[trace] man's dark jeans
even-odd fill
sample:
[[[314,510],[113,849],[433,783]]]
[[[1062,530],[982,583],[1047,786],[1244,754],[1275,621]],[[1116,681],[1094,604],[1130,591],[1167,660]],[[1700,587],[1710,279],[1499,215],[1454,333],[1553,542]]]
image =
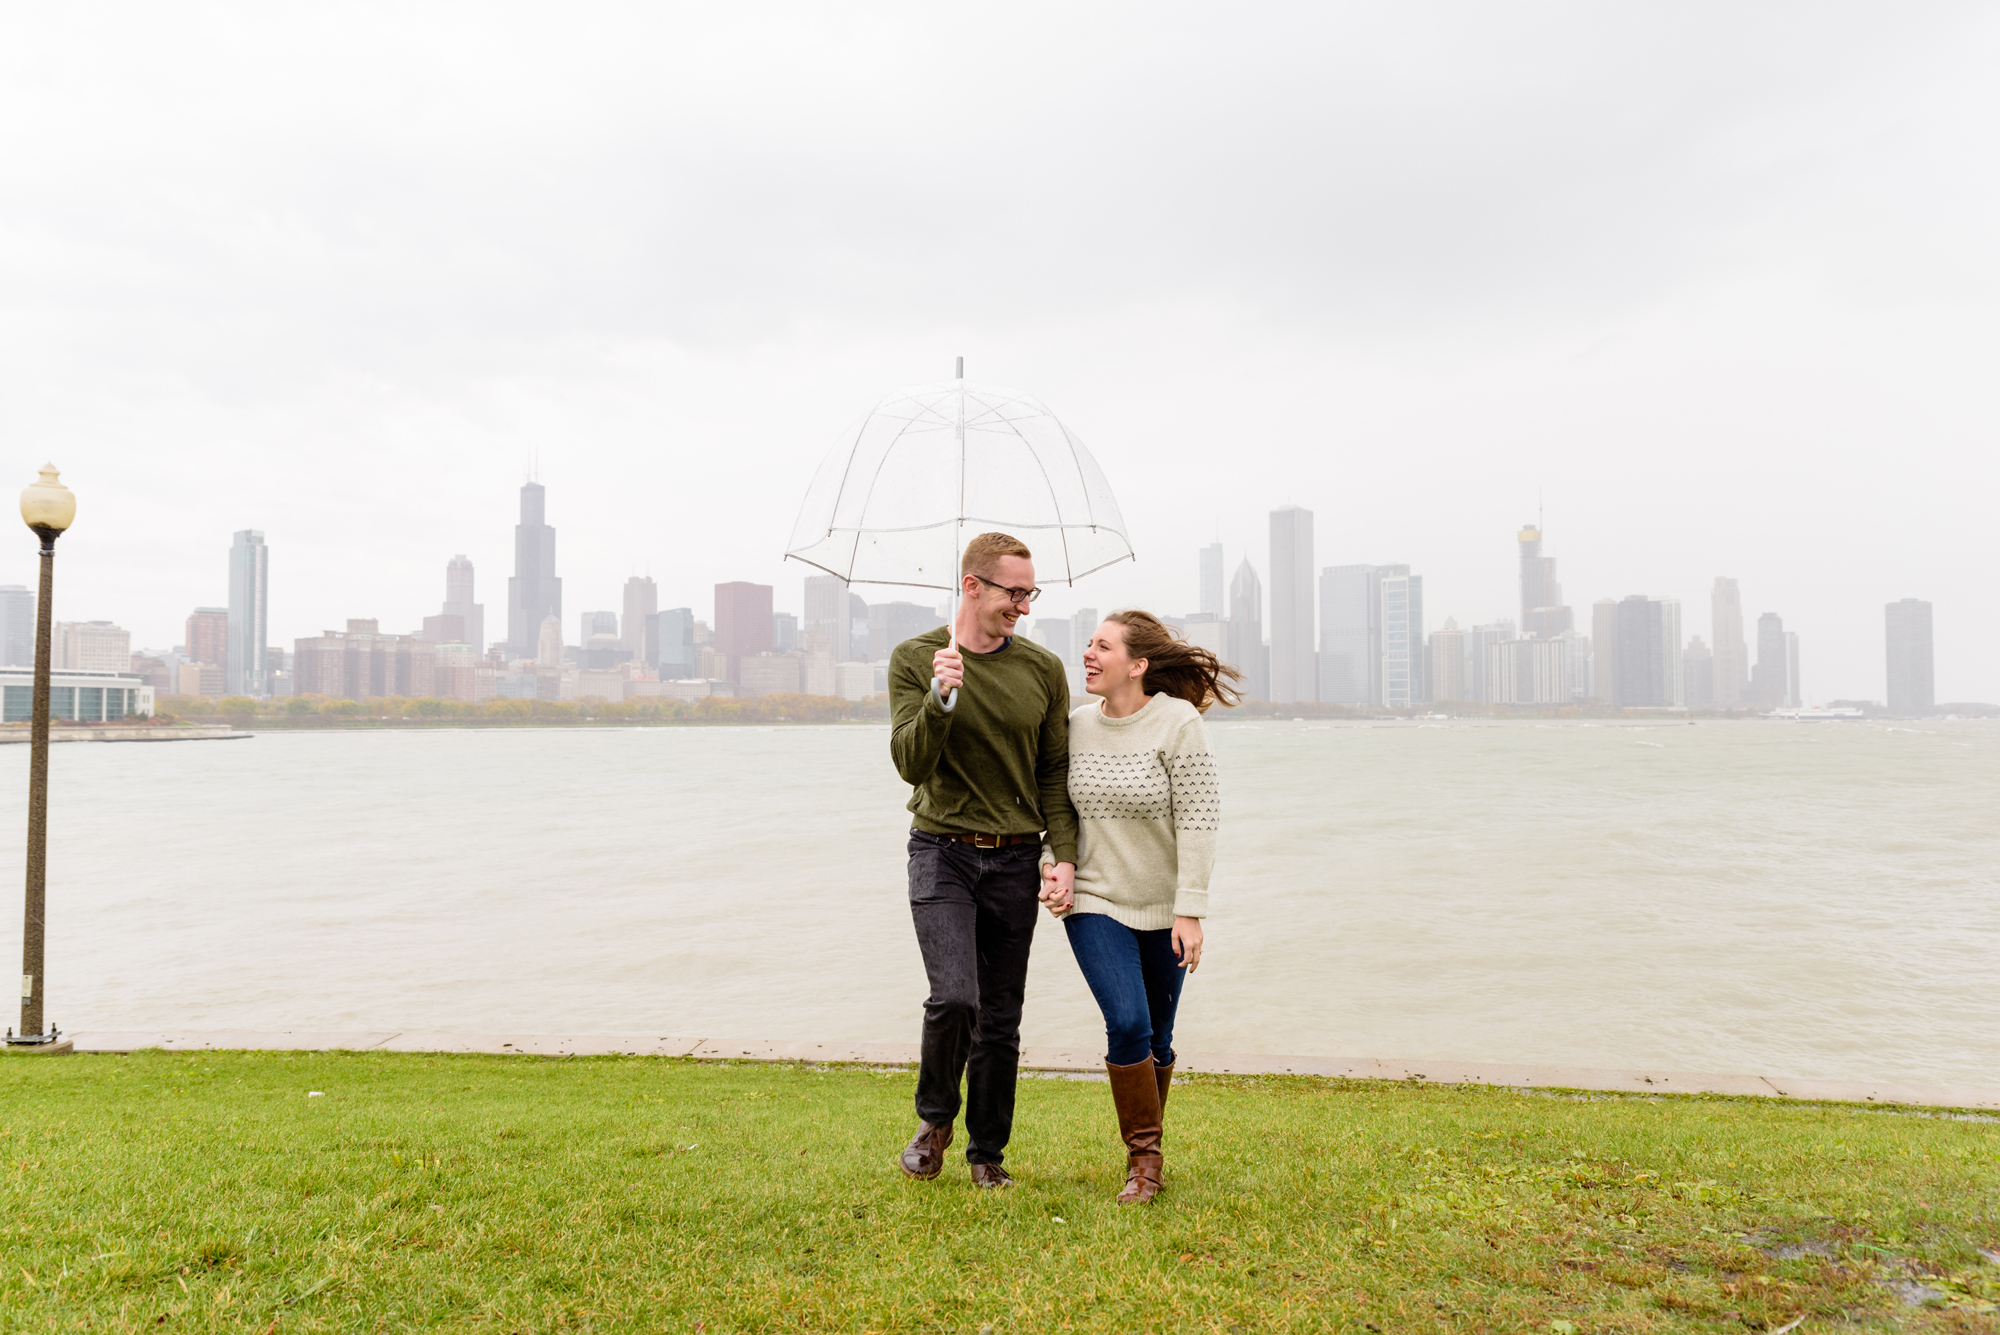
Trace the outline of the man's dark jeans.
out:
[[[931,989],[925,1008],[915,1105],[918,1117],[931,1124],[950,1124],[961,1110],[960,1079],[966,1077],[967,1162],[1000,1164],[1011,1133],[1019,1056],[1019,1032],[1029,955],[1040,906],[1039,842],[989,849],[913,829],[909,843],[909,889],[913,921]]]

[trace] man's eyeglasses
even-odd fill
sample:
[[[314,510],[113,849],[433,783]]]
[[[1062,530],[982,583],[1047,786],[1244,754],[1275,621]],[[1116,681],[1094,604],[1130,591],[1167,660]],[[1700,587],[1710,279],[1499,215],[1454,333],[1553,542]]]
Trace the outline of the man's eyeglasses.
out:
[[[974,578],[981,583],[998,590],[1007,595],[1009,601],[1016,604],[1032,603],[1041,596],[1042,590],[1038,588],[1023,589],[1003,586],[975,574]]]

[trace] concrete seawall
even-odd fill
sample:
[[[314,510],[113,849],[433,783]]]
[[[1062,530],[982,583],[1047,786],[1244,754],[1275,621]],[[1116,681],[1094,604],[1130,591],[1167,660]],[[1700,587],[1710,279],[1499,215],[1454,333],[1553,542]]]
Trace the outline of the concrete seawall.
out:
[[[200,725],[167,727],[133,726],[77,727],[51,727],[50,742],[157,742],[248,738],[255,734],[225,726]],[[29,728],[0,728],[0,744],[28,744],[31,740]]]
[[[1262,1055],[1223,1055],[1183,1052],[1178,1067],[1186,1073],[1288,1075],[1330,1078],[1662,1094],[1718,1094],[1796,1100],[2000,1111],[2000,1088],[1553,1066]],[[71,1035],[77,1052],[118,1053],[150,1049],[173,1051],[381,1051],[545,1056],[641,1055],[716,1061],[797,1062],[915,1066],[917,1045],[727,1039],[680,1036],[568,1036],[452,1033],[429,1031],[159,1031],[93,1031]],[[1102,1054],[1084,1050],[1024,1048],[1021,1065],[1029,1071],[1102,1073]]]

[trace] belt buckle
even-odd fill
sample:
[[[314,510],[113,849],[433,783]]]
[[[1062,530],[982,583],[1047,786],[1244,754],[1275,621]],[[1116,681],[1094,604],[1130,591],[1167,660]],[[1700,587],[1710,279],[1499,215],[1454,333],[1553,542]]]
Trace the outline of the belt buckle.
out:
[[[985,835],[975,833],[972,837],[973,845],[977,848],[997,848],[999,844],[999,835]]]

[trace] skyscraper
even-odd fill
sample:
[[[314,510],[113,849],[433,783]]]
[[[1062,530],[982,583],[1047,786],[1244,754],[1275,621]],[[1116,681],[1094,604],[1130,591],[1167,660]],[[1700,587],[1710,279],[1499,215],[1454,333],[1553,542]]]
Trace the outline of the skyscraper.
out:
[[[1466,699],[1465,682],[1465,636],[1452,618],[1447,618],[1443,628],[1429,636],[1430,668],[1430,698],[1434,701],[1454,701]]]
[[[1927,714],[1935,708],[1932,604],[1911,597],[1885,605],[1885,620],[1887,664],[1887,707],[1892,714],[1907,716]]]
[[[1313,512],[1294,505],[1270,512],[1271,583],[1270,666],[1270,699],[1277,703],[1311,701],[1317,698],[1316,637],[1314,633],[1313,544]]]
[[[516,525],[515,574],[509,578],[509,654],[516,658],[537,658],[543,622],[550,617],[561,618],[561,581],[556,575],[556,533],[545,521],[545,489],[537,482],[528,482],[522,487],[520,497],[520,522]]]
[[[1503,620],[1492,623],[1474,624],[1465,634],[1465,698],[1488,704],[1501,702],[1500,684],[1495,674],[1496,660],[1492,651],[1494,646],[1511,642],[1519,638],[1515,622]]]
[[[1593,606],[1592,633],[1592,666],[1590,696],[1605,704],[1618,704],[1618,676],[1619,618],[1617,601],[1608,598],[1598,600]]]
[[[260,697],[266,693],[266,652],[268,637],[268,551],[261,531],[245,530],[235,533],[230,554],[228,628],[225,667],[225,687],[227,694]]]
[[[1223,549],[1221,542],[1199,548],[1199,586],[1200,602],[1197,611],[1221,618],[1225,614]]]
[[[1262,623],[1263,583],[1246,557],[1240,564],[1231,584],[1228,634],[1230,649],[1227,661],[1244,676],[1241,684],[1244,698],[1254,700],[1270,700],[1268,653],[1264,643]]]
[[[694,640],[694,621],[691,608],[664,609],[657,614],[657,661],[654,666],[660,680],[685,680],[693,677],[696,659]]]
[[[1691,637],[1682,655],[1685,701],[1690,708],[1707,707],[1713,704],[1713,677],[1714,659],[1711,651],[1699,635]]]
[[[828,652],[836,663],[850,661],[855,655],[851,653],[852,633],[851,595],[846,581],[832,574],[805,577],[802,630],[802,643],[807,652]]]
[[[743,581],[716,584],[714,588],[715,611],[714,650],[726,659],[725,679],[736,682],[742,658],[772,650],[773,587]]]
[[[1799,640],[1796,632],[1787,631],[1784,636],[1786,669],[1785,676],[1785,694],[1784,705],[1789,708],[1799,708],[1802,704],[1800,681]]]
[[[1525,525],[1517,534],[1520,562],[1521,608],[1521,636],[1532,639],[1552,639],[1573,628],[1571,608],[1562,605],[1561,590],[1556,578],[1556,561],[1541,554],[1541,531],[1538,525]]]
[[[458,553],[448,562],[446,574],[446,594],[442,609],[443,614],[459,616],[463,628],[464,642],[472,646],[481,655],[487,648],[484,637],[483,606],[475,601],[474,566],[467,556]]]
[[[632,661],[652,665],[647,653],[646,632],[647,619],[657,613],[657,587],[650,576],[631,576],[626,582],[623,594],[623,609],[620,621],[620,646],[630,654]]]
[[[227,608],[197,607],[188,619],[185,632],[186,640],[183,650],[185,660],[220,668],[224,666],[228,650],[229,612]]]
[[[1407,565],[1380,566],[1378,576],[1381,633],[1380,704],[1392,709],[1409,707],[1428,698],[1423,647],[1423,577],[1410,574]]]
[[[1325,702],[1359,706],[1382,704],[1382,624],[1378,568],[1370,565],[1348,565],[1324,568],[1320,580],[1320,628],[1318,700]]]
[[[1084,696],[1083,656],[1090,645],[1100,623],[1097,608],[1082,608],[1071,615],[1069,636],[1070,656],[1067,661],[1072,696],[1078,698]]]
[[[1679,600],[1632,595],[1616,603],[1614,703],[1623,706],[1677,706],[1685,701]]]
[[[36,630],[36,595],[23,585],[0,586],[0,661],[0,666],[33,666]]]
[[[1765,708],[1777,708],[1786,703],[1789,668],[1782,618],[1774,613],[1763,613],[1757,622],[1758,656],[1751,678],[1751,697],[1756,704]]]
[[[1740,594],[1737,579],[1717,576],[1711,594],[1711,638],[1713,642],[1713,702],[1717,708],[1734,708],[1744,703],[1750,682],[1749,659],[1744,633],[1744,624]]]

